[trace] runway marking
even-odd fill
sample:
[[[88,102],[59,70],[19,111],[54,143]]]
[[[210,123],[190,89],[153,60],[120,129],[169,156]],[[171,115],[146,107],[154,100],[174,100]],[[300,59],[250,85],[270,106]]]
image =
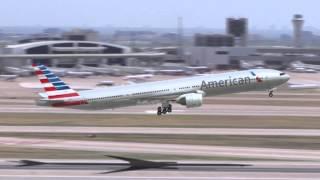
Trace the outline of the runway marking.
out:
[[[318,117],[320,116],[320,107],[310,107],[288,106],[272,106],[270,105],[266,106],[258,105],[260,106],[248,105],[224,105],[206,104],[199,108],[188,109],[182,106],[176,105],[172,114],[173,115],[220,115],[237,116],[241,115],[252,116],[281,116]],[[2,105],[0,108],[0,112],[10,113],[57,113],[80,114],[139,114],[137,115],[143,114],[152,115],[156,114],[156,111],[150,110],[150,106],[135,106],[126,108],[122,108],[114,110],[88,111],[75,110],[71,109],[66,109],[48,108],[33,106],[18,105],[10,106],[6,105]]]
[[[196,135],[234,135],[257,136],[320,136],[320,129],[271,129],[249,128],[169,128],[163,127],[159,128],[155,127],[94,127],[96,126],[88,127],[79,127],[71,126],[73,127],[55,126],[0,126],[0,133],[66,133],[70,134],[75,133],[83,133],[112,134],[162,134],[183,135],[187,134]],[[13,142],[8,142],[9,145]]]
[[[150,110],[146,110],[145,113],[148,114],[156,114],[157,112],[158,111]]]
[[[0,145],[9,146],[5,143],[12,142],[18,143],[10,146],[15,147],[28,147],[44,149],[53,149],[76,150],[81,150],[109,152],[144,153],[174,155],[186,155],[207,156],[217,156],[244,157],[249,158],[247,157],[270,159],[301,160],[320,160],[320,150],[307,150],[289,149],[267,148],[245,147],[221,146],[192,145],[188,145],[144,143],[125,142],[97,141],[72,140],[54,139],[21,138],[5,137],[0,137]]]
[[[275,177],[271,175],[267,176],[264,174],[258,175],[260,176],[266,176],[264,177],[242,177],[226,176],[222,177],[217,175],[218,176],[202,176],[204,177],[198,176],[193,176],[195,177],[187,176],[157,176],[159,177],[153,176],[135,176],[137,177],[131,176],[114,176],[94,175],[90,176],[88,175],[84,176],[78,175],[30,175],[0,175],[0,177],[4,177],[31,178],[87,178],[104,179],[108,178],[108,179],[112,178],[113,179],[172,179],[179,180],[190,179],[192,180],[197,179],[201,179],[205,180],[210,179],[210,180],[214,179],[233,180],[285,180],[299,180],[303,179],[306,180],[310,179],[314,180],[316,178],[308,177],[298,177],[296,178],[291,176],[289,177]]]

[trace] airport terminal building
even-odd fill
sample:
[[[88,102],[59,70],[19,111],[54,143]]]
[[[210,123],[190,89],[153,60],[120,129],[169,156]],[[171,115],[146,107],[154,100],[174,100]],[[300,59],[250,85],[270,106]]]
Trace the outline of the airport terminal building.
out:
[[[233,39],[230,35],[216,34],[205,34],[195,36],[194,41],[194,45],[186,48],[187,55],[186,60],[187,64],[191,65],[200,66],[207,66],[212,69],[228,69],[241,68],[240,66],[242,61],[253,62],[259,62],[270,67],[278,69],[282,69],[288,67],[291,62],[296,61],[301,61],[306,63],[315,64],[320,64],[320,48],[312,48],[304,47],[306,48],[283,46],[271,46],[267,47],[257,46],[243,46],[237,45]]]
[[[297,61],[299,61],[310,64],[320,64],[320,49],[316,48],[304,48],[282,47],[215,47],[195,46],[187,49],[189,55],[186,59],[188,64],[192,65],[203,66],[207,66],[213,69],[227,69],[234,68],[238,69],[241,68],[241,62],[247,62],[251,63],[260,62],[270,68],[283,69],[289,67],[290,63]]]
[[[302,15],[294,15],[292,20],[294,33],[292,35],[294,42],[291,46],[248,46],[248,19],[244,18],[237,19],[229,18],[226,21],[226,34],[197,34],[194,38],[194,44],[186,49],[187,55],[186,60],[189,65],[207,66],[213,69],[220,69],[241,68],[241,62],[245,61],[250,63],[255,62],[260,62],[268,67],[280,69],[283,69],[289,66],[289,64],[295,61],[299,61],[310,64],[320,64],[320,48],[316,47],[314,48],[306,46],[303,46],[303,41],[302,37],[303,29],[302,27],[303,21]]]
[[[40,41],[9,45],[4,48],[4,52],[7,54],[114,54],[129,53],[131,52],[131,48],[124,46],[100,42],[92,41],[61,40],[50,40],[46,41]],[[82,64],[96,66],[100,64],[113,64],[126,65],[126,58],[107,58],[102,59],[96,58],[89,59],[84,59],[34,59],[25,61],[10,59],[2,61],[3,65],[10,66],[15,66],[17,67],[34,63],[40,62],[49,66],[66,67],[71,67],[77,64]]]

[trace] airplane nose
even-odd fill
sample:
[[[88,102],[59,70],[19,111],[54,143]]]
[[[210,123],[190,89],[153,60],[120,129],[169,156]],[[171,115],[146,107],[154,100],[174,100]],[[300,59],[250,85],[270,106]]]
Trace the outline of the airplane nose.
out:
[[[287,81],[291,78],[290,77],[287,73],[285,77]]]
[[[279,76],[280,75],[279,77],[278,75],[278,79],[282,82],[280,83],[284,83],[287,82],[290,78],[291,77],[287,74],[283,72],[280,72]]]
[[[286,82],[290,79],[290,76],[287,74],[286,74],[282,76],[283,81]]]

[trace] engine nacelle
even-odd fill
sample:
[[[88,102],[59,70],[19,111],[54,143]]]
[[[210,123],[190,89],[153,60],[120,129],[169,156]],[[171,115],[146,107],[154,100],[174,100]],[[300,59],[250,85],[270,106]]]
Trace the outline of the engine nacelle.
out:
[[[176,100],[176,102],[179,104],[184,105],[189,108],[196,107],[198,107],[202,105],[203,101],[203,95],[199,93],[188,93],[190,94],[186,94],[179,96]]]

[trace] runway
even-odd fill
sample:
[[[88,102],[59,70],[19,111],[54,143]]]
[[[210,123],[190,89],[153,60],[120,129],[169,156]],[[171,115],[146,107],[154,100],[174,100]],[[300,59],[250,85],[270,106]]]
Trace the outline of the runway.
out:
[[[6,87],[1,87],[5,99],[0,99],[0,113],[9,113],[8,119],[15,120],[16,113],[23,117],[18,119],[12,124],[17,126],[3,126],[10,124],[5,122],[6,116],[0,129],[0,133],[45,133],[64,133],[69,134],[76,133],[105,134],[115,136],[123,134],[163,135],[193,135],[250,136],[249,141],[257,136],[268,136],[276,138],[280,136],[288,136],[292,139],[290,149],[270,148],[262,148],[258,145],[246,147],[232,144],[224,146],[212,145],[196,145],[176,144],[158,143],[101,141],[85,136],[87,140],[78,140],[56,139],[36,138],[0,137],[0,149],[7,151],[31,148],[30,152],[35,149],[44,150],[48,149],[96,152],[108,155],[115,153],[126,154],[138,154],[144,157],[168,157],[177,156],[186,158],[177,162],[202,163],[212,163],[207,166],[181,166],[177,169],[154,169],[108,174],[100,174],[123,167],[119,166],[90,165],[45,165],[25,167],[17,167],[11,162],[18,159],[10,159],[0,160],[0,180],[54,180],[58,179],[67,180],[98,180],[102,179],[121,180],[198,180],[210,180],[214,179],[225,180],[283,180],[320,179],[320,149],[305,149],[295,146],[297,141],[294,137],[299,136],[311,141],[315,137],[320,136],[320,130],[313,127],[311,121],[320,117],[320,96],[317,92],[313,93],[303,92],[276,92],[274,98],[267,98],[267,92],[253,92],[224,96],[211,97],[205,98],[205,103],[202,107],[189,109],[182,106],[174,104],[173,114],[165,115],[171,118],[156,117],[156,109],[157,105],[139,106],[111,110],[91,111],[85,111],[36,106],[34,101],[36,95],[19,88],[20,95],[15,90],[11,90]],[[183,119],[180,126],[171,126],[169,121],[181,116],[169,116],[172,115],[208,115],[206,123],[211,120],[211,116],[234,116],[235,120],[239,116],[250,116],[256,124],[263,123],[259,118],[265,116],[269,119],[285,121],[294,119],[296,117],[316,117],[309,121],[302,121],[310,125],[304,128],[314,128],[312,129],[303,129],[297,121],[293,129],[284,129],[291,127],[289,122],[281,129],[271,129],[267,126],[262,126],[270,129],[249,128],[245,124],[239,128],[234,128],[233,124],[226,126],[232,128],[219,128],[214,124],[207,128],[206,124],[190,128],[185,128]],[[132,124],[121,127],[102,127],[97,124],[90,126],[66,126],[57,126],[53,120],[48,124],[41,119],[48,113],[61,114],[78,117],[84,114],[99,114],[103,116],[109,114],[134,115],[148,115],[149,119],[160,121],[164,119],[168,120],[163,128],[153,127],[143,127],[144,124]],[[101,160],[85,160],[81,159],[73,160],[45,159],[40,161],[57,162],[96,162],[125,163],[121,161],[116,161],[105,159],[102,154]],[[45,126],[19,126],[24,120],[24,113],[35,113],[37,118],[33,123],[40,124]],[[201,159],[208,157],[220,159],[236,159],[236,161],[186,161],[192,156]],[[237,164],[249,164],[250,166],[239,167],[217,166],[211,166],[216,163]],[[18,99],[7,99],[8,95]],[[252,161],[243,161],[243,159],[255,159]],[[290,141],[277,141],[282,144]],[[317,146],[316,140],[310,142]],[[281,116],[276,119],[272,116]],[[31,157],[37,157],[33,153]],[[265,144],[271,143],[266,140]],[[67,121],[67,118],[60,121]]]
[[[168,170],[155,169],[131,171],[118,173],[104,174],[106,172],[120,168],[122,166],[110,166],[106,165],[102,166],[86,166],[76,165],[77,163],[86,163],[86,160],[80,160],[74,161],[66,160],[63,162],[72,162],[76,164],[67,166],[66,165],[58,166],[51,165],[24,167],[16,167],[16,163],[1,160],[0,165],[0,179],[16,180],[25,179],[30,179],[34,180],[43,179],[47,180],[58,179],[65,179],[69,180],[78,179],[88,179],[92,180],[97,179],[112,179],[116,180],[129,179],[159,179],[164,180],[197,179],[211,179],[242,180],[246,179],[259,180],[269,179],[276,180],[317,179],[320,175],[320,163],[314,162],[290,162],[286,161],[274,162],[263,162],[259,161],[239,162],[242,163],[250,164],[250,166],[237,167],[232,167],[216,165],[214,164],[233,164],[233,161],[213,161],[201,161],[203,162],[181,161],[176,163],[183,164],[187,163],[194,165],[190,167],[182,166],[177,169],[166,169]],[[114,163],[118,161],[100,161],[100,160],[95,163]],[[198,163],[207,164],[207,166],[201,167],[196,167]],[[239,161],[235,161],[238,165]],[[53,162],[57,162],[57,160],[52,161]],[[95,162],[91,160],[90,163]],[[118,163],[122,163],[119,160]]]
[[[289,160],[309,160],[313,161],[320,160],[320,150],[285,149],[267,148],[243,147],[221,146],[192,145],[149,143],[117,142],[109,141],[62,140],[63,139],[24,138],[0,137],[0,146],[27,148],[53,149],[74,150],[106,152],[106,154],[114,152],[131,153],[159,154],[166,155],[179,155],[205,157],[211,156],[216,157],[231,157],[254,158],[270,159]]]
[[[103,179],[114,180],[318,180],[320,175],[317,173],[254,173],[235,172],[231,173],[229,172],[225,172],[187,173],[179,171],[175,173],[161,172],[163,171],[150,172],[142,174],[142,171],[137,175],[129,173],[126,175],[104,175],[89,175],[82,172],[76,171],[69,175],[65,175],[65,172],[55,171],[44,171],[40,174],[37,172],[31,171],[32,175],[24,175],[26,174],[18,175],[0,175],[0,179],[7,180],[64,180],[99,180]]]
[[[199,108],[191,108],[189,109],[175,104],[172,114],[181,115],[224,115],[243,116],[241,115],[250,116],[287,116],[310,117],[320,117],[320,107],[311,107],[289,106],[274,106],[244,105],[211,105],[204,105]],[[57,113],[80,114],[140,114],[145,114],[156,115],[156,110],[151,108],[148,106],[136,106],[111,110],[88,111],[69,109],[56,108],[48,107],[41,107],[33,105],[10,105],[0,104],[0,113]]]
[[[88,127],[72,126],[0,126],[0,133],[69,133],[83,133],[106,134],[154,134],[177,135],[231,135],[254,136],[320,136],[320,129],[265,129],[243,128],[166,128],[144,127],[96,127],[92,126]]]
[[[283,166],[278,165],[274,166],[270,165],[267,166],[250,164],[248,166],[240,167],[234,167],[226,165],[215,165],[216,162],[207,162],[206,165],[202,163],[202,166],[197,166],[197,163],[192,163],[192,165],[181,165],[176,169],[168,169],[164,171],[191,171],[210,172],[214,171],[219,172],[223,171],[224,172],[273,172],[278,173],[282,172],[291,173],[320,173],[320,168],[318,165],[314,165],[305,167],[296,165],[281,165]],[[84,170],[99,171],[102,173],[108,174],[114,170],[128,167],[126,164],[122,165],[79,165],[73,164],[75,165],[41,165],[26,167],[18,167],[10,165],[4,165],[0,166],[0,171],[5,169],[10,170],[8,169],[19,170]],[[142,170],[135,170],[138,171],[150,171],[158,169],[153,167],[152,169]],[[232,166],[232,161],[228,163]],[[161,171],[160,167],[157,171]],[[120,173],[113,173],[116,174],[122,174]],[[239,162],[236,163],[239,164]]]
[[[174,103],[173,114],[178,115],[217,115],[240,116],[287,116],[310,117],[320,117],[320,96],[318,93],[294,92],[280,92],[282,91],[276,93],[274,97],[272,98],[267,97],[267,92],[250,92],[230,95],[228,96],[220,96],[206,97],[205,100],[206,103],[202,106],[198,108],[188,108]],[[132,114],[136,115],[145,114],[155,115],[157,106],[156,104],[153,105],[137,106],[115,109],[110,109],[95,111],[88,111],[69,109],[36,106],[35,101],[36,97],[24,97],[24,99],[20,98],[14,99],[0,99],[0,112],[19,113],[58,113],[81,114]]]

